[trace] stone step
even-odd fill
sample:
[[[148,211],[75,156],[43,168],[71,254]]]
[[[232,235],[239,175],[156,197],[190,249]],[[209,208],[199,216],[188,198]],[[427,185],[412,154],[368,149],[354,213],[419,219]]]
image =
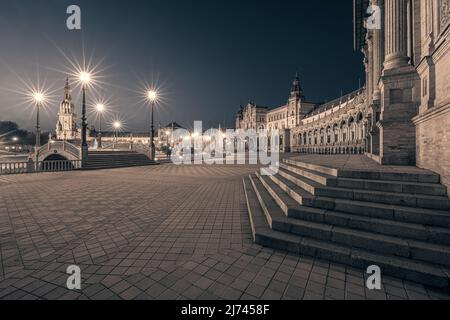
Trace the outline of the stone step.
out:
[[[339,178],[307,169],[302,168],[297,166],[285,163],[280,163],[280,168],[281,168],[299,175],[325,186],[351,189],[366,190],[390,192],[400,193],[417,194],[437,196],[447,196],[447,191],[446,187],[440,184],[436,183],[407,182],[397,181],[370,180],[364,179]]]
[[[450,247],[442,245],[426,243],[411,239],[404,239],[397,236],[391,236],[370,231],[366,231],[345,227],[336,226],[326,223],[319,223],[289,218],[284,215],[279,206],[277,209],[275,202],[266,188],[268,178],[258,175],[258,182],[251,178],[255,190],[266,204],[270,204],[270,211],[266,214],[271,216],[268,221],[272,220],[271,226],[273,230],[294,234],[324,241],[328,241],[338,244],[355,247],[378,253],[389,254],[406,258],[410,258],[450,266]]]
[[[107,160],[103,159],[102,160],[94,159],[88,159],[88,162],[91,163],[139,163],[150,162],[150,160],[148,159],[133,159],[129,160],[125,159],[111,159]]]
[[[141,167],[146,166],[157,165],[157,163],[148,163],[146,164],[132,164],[114,165],[88,165],[84,167],[83,166],[83,170],[89,170],[108,169],[122,168],[135,167]]]
[[[102,161],[94,160],[88,160],[88,163],[96,163],[101,164],[106,163],[144,163],[151,162],[151,161],[147,159],[133,160],[120,160],[121,159],[117,160]]]
[[[346,178],[338,178],[336,183],[336,187],[342,188],[366,190],[380,191],[400,193],[415,194],[437,196],[442,196],[446,197],[448,195],[446,187],[443,185],[435,183],[422,183],[389,181],[375,180],[354,179]]]
[[[373,253],[363,250],[313,239],[280,232],[272,230],[269,226],[264,211],[270,212],[263,201],[259,199],[253,187],[250,177],[245,177],[243,181],[253,238],[257,244],[291,252],[296,254],[314,257],[351,266],[357,268],[365,269],[371,265],[378,265],[382,270],[383,274],[393,276],[445,290],[449,290],[449,279],[448,272],[444,267],[436,266],[423,262],[419,262],[409,259],[381,254]]]
[[[431,172],[415,173],[388,171],[353,170],[340,170],[319,165],[290,159],[283,159],[283,162],[288,164],[318,172],[337,178],[363,179],[368,180],[400,181],[405,182],[437,183],[440,183],[440,175]]]
[[[400,193],[367,190],[351,189],[345,188],[327,187],[323,186],[316,182],[297,174],[284,169],[280,168],[279,175],[295,184],[315,196],[345,199],[352,200],[373,202],[387,204],[424,208],[431,209],[446,210],[450,211],[450,199],[442,196],[436,196]]]
[[[95,168],[102,167],[119,167],[134,166],[142,166],[151,165],[154,163],[150,162],[147,162],[143,163],[87,163],[85,167],[97,167]]]
[[[299,206],[289,211],[288,217],[301,220],[329,224],[335,226],[349,228],[376,233],[392,236],[397,236],[409,239],[418,240],[438,244],[450,245],[450,228],[446,228],[426,226],[420,224],[403,222],[361,216],[339,212],[302,206]]]
[[[281,162],[283,163],[280,163],[280,168],[284,169],[291,172],[295,173],[306,178],[319,184],[323,186],[336,186],[337,184],[337,178],[333,176],[315,171],[308,169],[285,163]]]
[[[90,160],[98,160],[107,161],[111,159],[125,160],[148,159],[149,158],[143,155],[141,156],[91,156],[87,158]]]
[[[145,155],[130,151],[122,151],[120,152],[90,152],[87,163],[83,169],[87,170],[104,169],[121,168],[128,167],[145,166],[157,164],[153,161],[149,160],[149,158]]]
[[[450,212],[442,210],[419,208],[403,206],[391,205],[362,201],[332,198],[328,197],[315,197],[292,182],[278,175],[270,176],[273,182],[278,185],[280,189],[287,193],[291,197],[300,205],[359,215],[367,217],[421,224],[429,226],[446,227],[450,227]]]
[[[339,173],[337,169],[331,168],[309,163],[296,160],[288,159],[283,159],[283,162],[297,167],[307,169],[315,172],[320,173],[333,177],[337,178]]]
[[[284,213],[287,217],[312,222],[329,224],[334,226],[343,227],[366,231],[392,236],[396,236],[439,244],[450,244],[450,228],[445,228],[434,226],[426,226],[421,224],[398,221],[374,217],[369,217],[323,209],[305,206],[297,204],[272,181],[265,181],[265,183],[272,193],[276,193],[279,200],[282,204],[281,206],[285,208]]]

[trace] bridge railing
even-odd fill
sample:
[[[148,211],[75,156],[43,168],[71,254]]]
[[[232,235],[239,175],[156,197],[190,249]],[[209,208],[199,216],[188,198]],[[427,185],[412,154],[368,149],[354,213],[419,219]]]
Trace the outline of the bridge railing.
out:
[[[55,160],[53,161],[48,161],[38,162],[36,167],[35,170],[37,172],[56,172],[69,171],[81,169],[82,165],[81,160]]]
[[[66,141],[54,141],[50,142],[38,149],[38,154],[42,154],[44,152],[51,150],[61,150],[66,152],[76,157],[76,158],[80,158],[81,149],[75,145],[70,143]]]
[[[0,175],[17,174],[29,173],[29,163],[27,162],[7,162],[5,163],[0,163]],[[34,165],[33,161],[31,165]]]
[[[12,162],[0,163],[0,175],[24,174],[27,173],[50,172],[59,172],[76,170],[81,169],[82,165],[81,160],[54,160],[50,161],[42,161],[35,163],[34,161],[22,162]]]
[[[144,154],[148,157],[152,156],[151,155],[151,149],[149,146],[142,144],[138,143],[136,144],[132,144],[131,149],[131,150],[136,152],[139,153]]]

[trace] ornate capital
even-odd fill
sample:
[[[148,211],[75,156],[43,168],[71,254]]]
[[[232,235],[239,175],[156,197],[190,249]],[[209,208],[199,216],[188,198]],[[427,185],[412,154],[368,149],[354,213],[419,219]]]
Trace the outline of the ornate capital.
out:
[[[441,0],[441,28],[443,29],[448,24],[450,20],[449,15],[450,17],[450,0]]]

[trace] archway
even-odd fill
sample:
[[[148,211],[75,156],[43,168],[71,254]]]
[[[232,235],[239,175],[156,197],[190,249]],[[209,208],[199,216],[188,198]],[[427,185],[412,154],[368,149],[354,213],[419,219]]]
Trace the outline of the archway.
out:
[[[65,161],[69,160],[60,154],[53,154],[51,155],[50,155],[43,160],[43,162],[54,161]]]
[[[71,170],[75,169],[73,162],[68,159],[67,158],[60,154],[52,154],[48,156],[39,164],[39,166],[41,171],[62,171]]]

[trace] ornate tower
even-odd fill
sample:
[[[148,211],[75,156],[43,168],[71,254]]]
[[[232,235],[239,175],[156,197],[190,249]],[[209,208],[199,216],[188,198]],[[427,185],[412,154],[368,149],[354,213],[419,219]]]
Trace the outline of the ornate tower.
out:
[[[56,129],[57,140],[76,140],[77,136],[76,117],[74,104],[72,103],[71,88],[69,83],[69,79],[67,78],[65,87],[64,88],[65,92],[65,96],[63,100],[60,105],[60,109],[58,115],[58,121]]]
[[[293,128],[299,125],[299,117],[301,102],[304,98],[303,91],[300,84],[300,79],[297,73],[293,82],[291,91],[290,96],[288,102],[288,107],[287,109],[288,113],[287,117],[288,121],[288,128]]]

